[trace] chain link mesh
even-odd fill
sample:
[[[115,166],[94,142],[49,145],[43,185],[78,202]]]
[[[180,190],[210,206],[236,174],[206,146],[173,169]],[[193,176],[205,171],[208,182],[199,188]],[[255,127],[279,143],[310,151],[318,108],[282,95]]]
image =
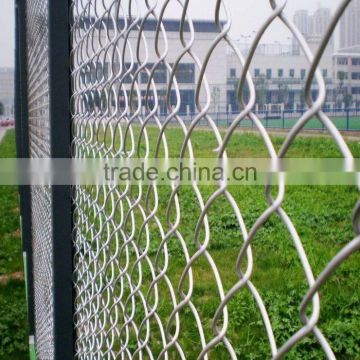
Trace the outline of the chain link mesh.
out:
[[[169,188],[157,186],[77,186],[74,190],[74,262],[76,357],[80,359],[148,359],[237,358],[237,342],[247,340],[229,336],[232,320],[229,316],[229,304],[239,293],[247,291],[253,299],[263,325],[269,346],[269,358],[280,359],[307,337],[314,336],[326,358],[336,358],[327,339],[318,326],[320,310],[320,290],[334,271],[360,247],[359,204],[355,209],[353,221],[356,236],[324,269],[318,277],[314,275],[302,241],[292,219],[282,207],[286,192],[284,176],[279,172],[279,185],[275,193],[270,184],[266,187],[267,207],[250,228],[245,224],[240,204],[233,196],[226,182],[221,183],[209,196],[204,196],[201,188],[195,181],[187,191],[175,182]],[[318,65],[336,25],[350,0],[342,1],[317,53],[313,54],[303,36],[286,14],[286,1],[268,1],[271,13],[257,33],[246,60],[230,34],[232,22],[237,20],[237,14],[231,14],[225,0],[203,3],[213,7],[213,37],[203,56],[199,57],[201,38],[187,8],[195,1],[127,1],[73,0],[71,4],[72,82],[73,156],[77,158],[100,157],[192,157],[196,155],[194,135],[201,121],[205,121],[215,143],[217,157],[226,159],[228,147],[239,124],[246,118],[252,121],[270,157],[275,160],[286,156],[304,126],[315,116],[322,123],[345,158],[351,162],[352,155],[345,141],[333,123],[321,109],[325,100],[326,86]],[[256,50],[265,32],[276,21],[280,21],[294,37],[307,58],[309,73],[305,86],[307,109],[287,135],[281,149],[277,151],[273,141],[255,113],[256,89],[249,70]],[[273,215],[277,215],[289,233],[304,272],[307,285],[306,293],[300,304],[299,328],[283,343],[277,342],[266,304],[252,280],[256,274],[253,257],[253,240]],[[209,112],[214,100],[210,92],[208,66],[218,49],[227,46],[236,54],[242,74],[237,96],[242,106],[229,127],[222,134]],[[223,279],[210,250],[213,229],[208,217],[212,207],[219,199],[230,207],[238,229],[238,261],[233,265],[235,278],[230,282]],[[194,63],[197,73],[195,91],[196,115],[189,124],[180,114],[182,91],[180,67],[186,60]],[[166,10],[175,2],[181,15],[175,32],[165,20]],[[176,139],[171,136],[171,126],[182,130],[182,138],[174,151]],[[213,281],[211,290],[200,287],[204,277]],[[201,303],[211,300],[214,305],[206,311],[199,311]],[[311,98],[311,84],[317,83],[319,91],[316,99]],[[168,111],[166,117],[160,119],[161,102],[165,102]],[[177,40],[177,50],[170,50],[169,42]],[[161,74],[166,71],[167,84],[161,82]],[[245,87],[249,92],[248,100],[242,96]],[[182,197],[184,191],[190,192],[192,196]],[[204,272],[199,271],[197,266],[200,262]],[[193,217],[196,225],[190,226]]]
[[[49,103],[48,56],[48,2],[43,0],[27,0],[26,5],[26,37],[27,41],[28,111],[30,156],[34,158],[43,157],[50,158]],[[36,351],[38,359],[52,359],[54,351],[53,316],[53,301],[52,242],[51,191],[51,187],[39,186],[31,186],[32,230],[33,266],[34,277],[35,331]]]

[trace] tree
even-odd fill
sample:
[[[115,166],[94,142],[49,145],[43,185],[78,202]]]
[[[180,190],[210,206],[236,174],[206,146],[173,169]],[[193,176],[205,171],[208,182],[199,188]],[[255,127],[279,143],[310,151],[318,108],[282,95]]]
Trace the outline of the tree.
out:
[[[255,80],[256,98],[256,102],[259,106],[261,108],[266,102],[266,98],[268,86],[267,81],[265,75],[260,75],[258,78],[257,76]]]
[[[304,109],[305,107],[305,95],[304,91],[301,91],[300,96],[300,105],[301,109]]]
[[[259,75],[261,76],[256,77],[254,82],[256,98],[256,104],[258,104],[260,108],[266,103],[266,97],[267,93],[268,85],[266,78],[264,75]],[[250,93],[249,87],[247,81],[246,81],[243,88],[242,95],[243,98],[246,103],[249,99]],[[237,93],[239,86],[239,82],[236,82],[235,86],[234,84],[235,93]]]
[[[2,102],[0,102],[0,116],[4,114],[4,106]]]
[[[353,102],[353,98],[352,94],[348,92],[348,90],[344,85],[346,77],[346,73],[343,71],[339,71],[338,74],[338,78],[339,82],[337,90],[336,98],[336,102],[339,107],[343,104],[344,104],[346,108],[349,108]]]
[[[283,83],[284,84],[280,83],[278,86],[278,101],[280,104],[284,104],[286,108],[287,107],[289,100],[289,92],[288,85]]]
[[[345,105],[345,109],[346,107],[347,109],[352,105],[353,101],[353,97],[351,93],[349,93],[346,91],[343,95],[343,101]]]

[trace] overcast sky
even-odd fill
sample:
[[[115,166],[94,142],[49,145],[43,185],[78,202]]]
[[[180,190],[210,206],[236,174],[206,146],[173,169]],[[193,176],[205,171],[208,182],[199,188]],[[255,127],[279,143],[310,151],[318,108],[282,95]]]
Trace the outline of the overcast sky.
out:
[[[250,34],[258,29],[262,22],[270,14],[269,0],[226,0],[231,11],[233,22],[233,27],[232,34],[236,39],[240,39],[241,34],[246,35]],[[14,56],[14,0],[0,0],[1,4],[0,15],[0,67],[5,66],[13,66]],[[333,9],[337,7],[341,0],[325,0],[321,1],[311,0],[288,0],[287,9],[287,13],[292,17],[295,10],[304,8],[313,11],[318,7],[322,5]],[[215,0],[194,0],[189,10],[191,14],[191,19],[210,19],[214,17],[214,6]],[[274,43],[274,41],[289,42],[288,38],[291,34],[278,22],[269,29],[264,38],[263,42]],[[170,17],[177,17],[179,13],[178,7],[175,7],[166,14]]]

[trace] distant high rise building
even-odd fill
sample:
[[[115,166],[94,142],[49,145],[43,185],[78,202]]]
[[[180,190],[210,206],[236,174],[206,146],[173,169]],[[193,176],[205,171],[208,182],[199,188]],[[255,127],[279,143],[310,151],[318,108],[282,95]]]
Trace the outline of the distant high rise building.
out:
[[[310,18],[309,14],[307,10],[299,10],[295,12],[294,18],[294,22],[297,27],[304,37],[307,38],[309,34],[310,28]]]
[[[331,10],[328,8],[318,8],[312,16],[311,18],[310,25],[310,29],[309,36],[315,38],[322,38],[326,31],[330,23],[331,19]]]
[[[360,0],[351,1],[342,18],[340,21],[340,48],[346,48],[354,46],[360,45]]]
[[[294,19],[294,23],[297,27],[308,43],[308,44],[316,47],[321,41],[331,21],[331,10],[328,8],[318,8],[311,16],[307,10],[299,10],[295,12]],[[298,40],[294,38],[293,41],[293,52],[298,55],[300,51]],[[330,45],[331,48],[333,48],[333,40],[332,38]]]

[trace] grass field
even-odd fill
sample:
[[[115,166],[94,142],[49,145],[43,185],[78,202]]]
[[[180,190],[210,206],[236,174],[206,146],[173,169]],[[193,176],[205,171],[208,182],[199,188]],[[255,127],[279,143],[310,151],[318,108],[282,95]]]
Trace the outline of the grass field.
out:
[[[279,347],[301,327],[298,314],[298,307],[307,289],[305,276],[291,238],[277,215],[273,215],[257,234],[253,242],[254,264],[253,281],[267,305]],[[355,187],[335,186],[329,187],[293,186],[287,188],[283,207],[295,224],[316,277],[333,256],[355,236],[352,227],[352,211],[360,195]],[[356,254],[340,268],[321,292],[322,308],[320,326],[339,359],[360,359],[360,266],[360,255]],[[226,291],[230,289],[238,279],[235,274],[235,264],[243,240],[233,211],[224,198],[219,198],[208,211],[211,234],[209,252],[216,264]],[[228,337],[241,359],[269,359],[270,350],[259,312],[248,290],[244,289],[229,304],[230,323]],[[211,319],[219,304],[214,277],[207,261],[202,256],[193,266],[195,286],[192,299],[202,318],[207,341],[212,338]],[[229,190],[239,205],[248,230],[267,207],[263,186],[231,186]],[[196,251],[193,236],[200,210],[195,194],[190,187],[184,187],[179,191],[181,218],[178,230],[182,235],[188,247],[191,257]],[[330,138],[297,138],[289,152],[288,157],[341,157],[340,153]],[[268,153],[260,138],[253,134],[236,133],[228,146],[228,157],[267,157]],[[180,313],[181,331],[179,341],[188,359],[195,359],[200,350],[200,339],[197,333],[194,319],[190,311],[185,309]],[[167,274],[176,289],[185,264],[185,259],[177,238],[173,236],[168,241],[170,256]],[[210,131],[196,131],[191,138],[196,157],[213,157],[217,142]],[[310,336],[290,352],[285,359],[325,359],[314,338]],[[170,128],[166,133],[170,157],[177,157],[184,139],[180,129]],[[159,284],[160,302],[158,310],[164,324],[169,317],[172,309],[169,305],[169,292],[164,281]],[[163,186],[159,188],[159,207],[156,213],[162,224],[166,224],[166,209],[170,195],[170,188]],[[154,263],[160,237],[157,225],[152,221],[149,225],[152,233],[149,253],[150,258]],[[143,260],[142,292],[146,294],[151,282],[150,270]],[[150,157],[154,154],[155,142],[159,133],[155,128],[148,128],[150,143]],[[210,353],[210,359],[228,359],[221,344]],[[160,351],[155,324],[153,324],[150,346]],[[200,190],[205,201],[210,197],[216,187],[202,186]],[[351,141],[349,145],[355,157],[360,157],[360,143]],[[273,137],[273,142],[278,150],[283,142],[283,137]],[[144,249],[145,243],[138,230],[134,236]],[[136,349],[136,338],[132,337],[129,344],[130,349]],[[105,206],[109,216],[112,208],[109,197]],[[141,213],[135,209],[135,219],[141,224]],[[100,142],[110,140],[103,133],[99,138]],[[135,264],[136,257],[133,253],[129,269]],[[140,322],[142,314],[139,309],[135,319]],[[134,281],[139,278],[135,270]],[[128,287],[123,299],[129,295]],[[150,210],[155,202],[150,201]],[[104,302],[108,294],[104,291]],[[139,146],[144,151],[144,143]],[[178,359],[174,353],[172,358]],[[124,211],[128,210],[125,204]]]
[[[0,359],[28,359],[28,343],[25,286],[23,278],[22,249],[20,235],[19,224],[18,192],[16,186],[0,186],[0,295]],[[0,157],[15,157],[15,134],[13,130],[9,130],[0,145]]]
[[[289,234],[277,215],[273,215],[257,234],[253,242],[254,264],[253,281],[267,305],[278,345],[282,344],[302,325],[298,319],[298,306],[307,289],[303,270]],[[283,206],[297,228],[315,275],[319,274],[329,261],[354,235],[351,223],[353,209],[359,197],[356,187],[326,187],[294,186],[287,188]],[[360,360],[360,255],[356,254],[348,260],[336,273],[321,291],[322,306],[320,327],[332,346],[339,360]],[[228,336],[240,359],[268,359],[270,352],[261,318],[249,292],[244,288],[229,304],[230,323]],[[238,280],[235,274],[235,262],[243,240],[236,219],[230,206],[224,198],[219,198],[209,210],[211,234],[209,251],[219,270],[226,291]],[[0,287],[0,359],[26,359],[27,349],[25,317],[25,297],[23,281],[13,280]],[[0,274],[7,274],[22,271],[21,250],[18,228],[17,190],[12,187],[0,187],[1,218],[0,223]],[[202,256],[194,265],[194,287],[193,300],[202,318],[207,340],[211,339],[211,319],[219,303],[214,278],[208,264]],[[263,186],[234,186],[229,188],[240,208],[248,229],[267,207]],[[193,241],[193,234],[200,211],[195,195],[190,187],[180,189],[180,207],[182,218],[178,229],[186,242],[191,256],[197,251]],[[340,157],[339,152],[331,139],[323,138],[298,138],[288,154],[292,157]],[[267,157],[267,152],[260,138],[256,134],[235,134],[227,149],[230,157]],[[189,360],[195,359],[200,349],[199,340],[190,311],[184,309],[180,315],[182,333],[179,340]],[[173,236],[168,243],[170,255],[167,273],[176,290],[185,260],[177,239]],[[210,131],[197,131],[191,137],[196,157],[213,157],[216,140]],[[310,336],[290,352],[286,359],[325,359],[314,338]],[[183,141],[183,135],[179,129],[169,129],[166,133],[171,156],[177,156]],[[163,281],[160,285],[159,313],[164,323],[170,314],[169,294]],[[159,190],[160,201],[157,217],[166,225],[166,209],[171,189],[163,185]],[[9,132],[0,147],[0,157],[14,156],[14,132]],[[151,222],[150,258],[154,260],[160,237],[155,223]],[[228,359],[221,345],[211,352],[210,359]],[[143,264],[143,288],[144,292],[151,281],[149,269]],[[205,201],[212,194],[215,188],[204,186],[200,189]],[[355,157],[360,157],[360,144],[352,141],[349,145]],[[158,131],[151,127],[149,134],[153,151]],[[274,136],[273,141],[277,149],[281,146],[283,138]],[[149,342],[152,347],[161,349],[154,335]],[[137,345],[132,337],[128,347],[133,350]]]
[[[333,122],[339,130],[344,131],[360,131],[360,117],[354,117],[350,116],[348,121],[346,117],[330,117]],[[267,119],[269,120],[263,119],[261,120],[263,124],[266,128],[281,129],[291,129],[299,118],[301,114],[296,118],[286,118],[282,119],[280,115],[279,118]],[[221,114],[220,115],[212,114],[212,117],[218,126],[223,127],[228,127],[229,123],[232,121],[232,117],[228,117]],[[313,118],[305,125],[304,129],[309,130],[323,130],[324,128],[321,122],[317,119]],[[245,119],[239,125],[240,128],[251,128],[254,126],[251,120]],[[204,119],[201,124],[207,125],[207,123]]]

